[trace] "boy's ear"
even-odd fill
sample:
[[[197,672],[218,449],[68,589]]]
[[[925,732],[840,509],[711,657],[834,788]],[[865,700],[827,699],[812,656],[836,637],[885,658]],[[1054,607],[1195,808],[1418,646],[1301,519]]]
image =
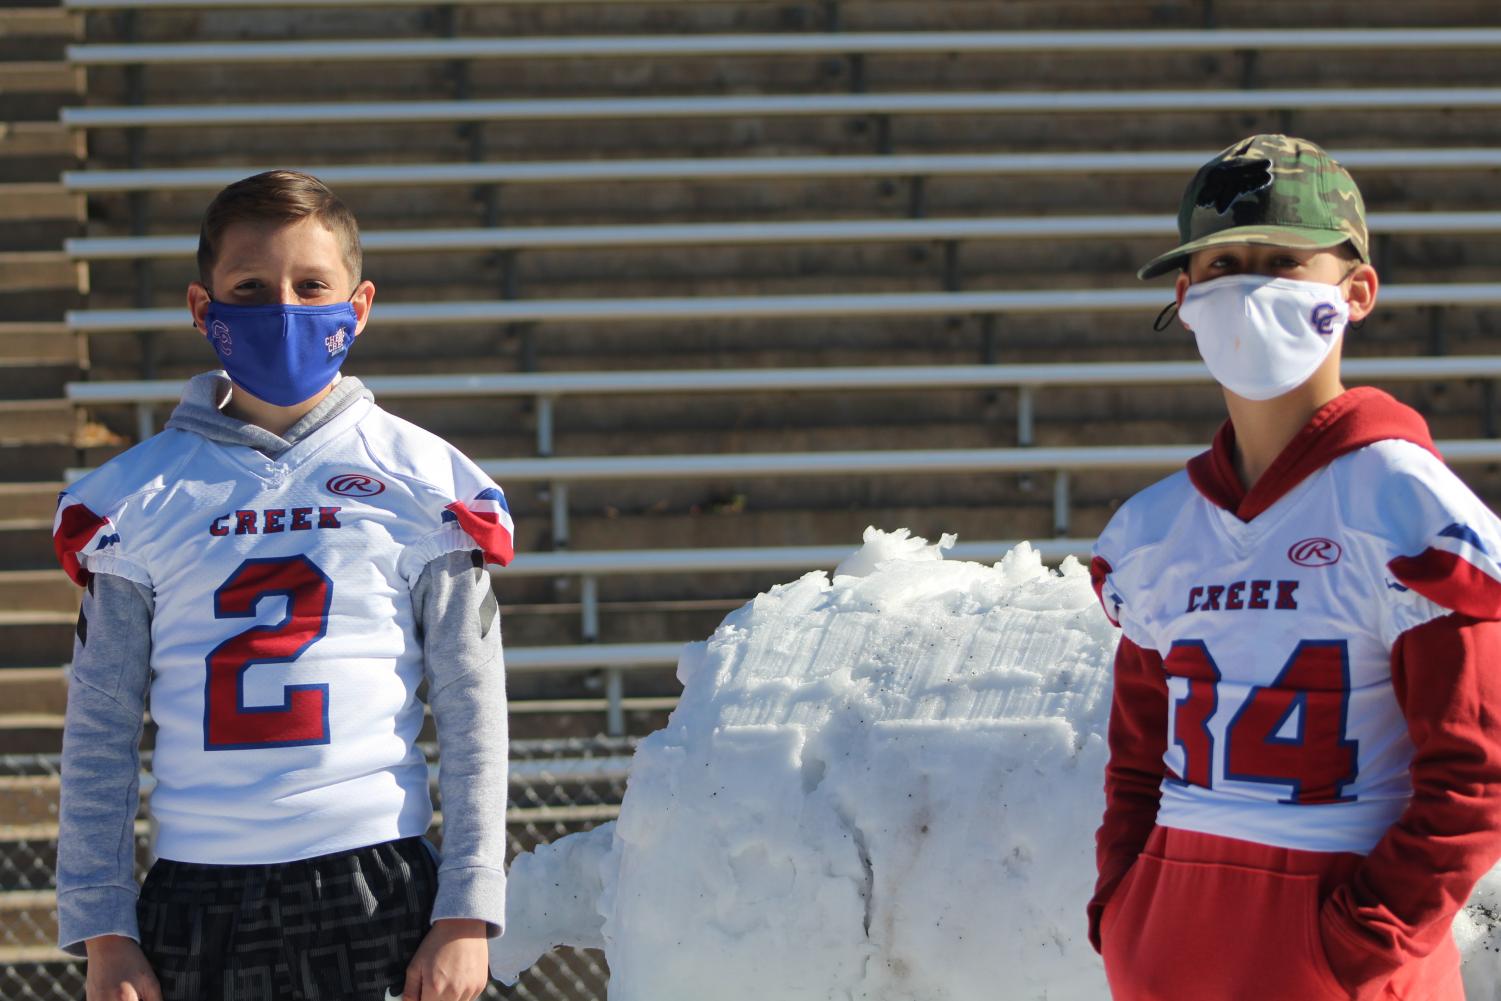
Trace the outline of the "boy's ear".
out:
[[[1349,284],[1348,300],[1350,309],[1350,323],[1358,323],[1367,318],[1374,309],[1379,290],[1379,276],[1372,265],[1362,263],[1353,270],[1347,280]]]
[[[370,280],[362,280],[349,299],[357,318],[356,337],[360,335],[365,328],[375,296],[375,285]]]
[[[195,328],[207,336],[205,315],[212,301],[212,297],[207,288],[199,280],[190,283],[187,289],[187,304],[193,319]]]
[[[1175,297],[1176,305],[1181,309],[1187,290],[1191,283],[1186,271],[1180,271],[1175,281]],[[1189,329],[1186,324],[1182,324],[1181,314],[1178,321],[1187,329]]]

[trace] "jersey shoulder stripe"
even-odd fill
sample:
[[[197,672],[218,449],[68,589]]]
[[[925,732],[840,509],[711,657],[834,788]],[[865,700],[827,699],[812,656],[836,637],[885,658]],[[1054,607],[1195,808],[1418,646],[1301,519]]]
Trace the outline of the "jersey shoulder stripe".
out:
[[[190,461],[202,439],[182,431],[166,430],[120,454],[75,482],[60,494],[53,525],[53,549],[61,567],[76,584],[86,586],[91,575],[89,561],[105,562],[96,555],[109,550],[115,570],[121,568],[126,541],[119,527],[123,513],[135,498],[162,490],[177,478],[177,472]],[[146,584],[142,571],[126,569],[123,575]]]
[[[439,524],[457,524],[483,552],[488,563],[508,564],[514,556],[514,524],[502,490],[477,465],[444,439],[374,406],[358,426],[367,454],[385,473],[405,483],[417,498],[426,497]]]
[[[1484,619],[1501,619],[1501,520],[1443,463],[1429,451],[1409,442],[1393,440],[1370,445],[1336,462],[1337,489],[1347,526],[1380,539],[1388,570],[1399,586],[1414,591],[1445,609]]]

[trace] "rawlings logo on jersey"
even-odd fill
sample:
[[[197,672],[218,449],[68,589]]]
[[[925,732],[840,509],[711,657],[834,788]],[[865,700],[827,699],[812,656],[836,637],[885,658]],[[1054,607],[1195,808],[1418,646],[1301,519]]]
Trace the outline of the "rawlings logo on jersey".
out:
[[[1307,567],[1320,567],[1333,565],[1338,562],[1343,554],[1342,547],[1335,541],[1320,537],[1313,537],[1298,542],[1289,548],[1287,555],[1293,563]]]
[[[339,495],[353,497],[369,497],[377,495],[385,491],[386,487],[382,481],[366,474],[349,473],[337,475],[329,479],[325,485],[326,490]]]

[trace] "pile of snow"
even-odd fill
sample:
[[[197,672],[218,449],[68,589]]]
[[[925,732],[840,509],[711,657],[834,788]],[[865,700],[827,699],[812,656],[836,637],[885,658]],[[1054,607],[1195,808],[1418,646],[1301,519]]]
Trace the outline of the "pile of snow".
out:
[[[688,646],[677,670],[685,692],[667,727],[644,740],[636,753],[619,821],[519,856],[511,868],[506,935],[491,944],[491,971],[507,984],[557,944],[605,949],[612,1001],[947,1001],[982,997],[1093,1001],[1107,996],[1102,967],[1087,942],[1084,909],[1094,883],[1093,834],[1101,812],[1110,667],[1117,634],[1100,612],[1085,570],[1072,559],[1050,572],[1026,543],[992,566],[942,560],[952,536],[937,544],[871,529],[864,546],[829,576],[820,572],[772,589],[729,616],[708,642]],[[1501,997],[1496,908],[1475,906],[1456,923],[1471,997]],[[1499,884],[1478,890],[1476,903],[1501,903]]]

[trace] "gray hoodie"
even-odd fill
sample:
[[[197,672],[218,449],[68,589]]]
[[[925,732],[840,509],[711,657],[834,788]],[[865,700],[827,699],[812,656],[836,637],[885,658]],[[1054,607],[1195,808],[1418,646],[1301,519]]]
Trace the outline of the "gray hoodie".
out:
[[[155,598],[148,587],[102,572],[93,576],[84,596],[75,645],[64,730],[57,872],[59,947],[82,956],[87,938],[117,934],[137,940],[134,824],[138,806],[139,746],[151,677],[151,625]],[[441,755],[439,787],[443,810],[443,849],[432,919],[465,918],[486,920],[492,936],[500,933],[504,922],[508,729],[498,607],[478,550],[440,556],[425,567],[411,593]],[[194,376],[166,425],[225,443],[249,446],[273,459],[356,401],[373,397],[356,378],[344,376],[317,406],[281,436],[223,413],[234,388],[221,371]]]

